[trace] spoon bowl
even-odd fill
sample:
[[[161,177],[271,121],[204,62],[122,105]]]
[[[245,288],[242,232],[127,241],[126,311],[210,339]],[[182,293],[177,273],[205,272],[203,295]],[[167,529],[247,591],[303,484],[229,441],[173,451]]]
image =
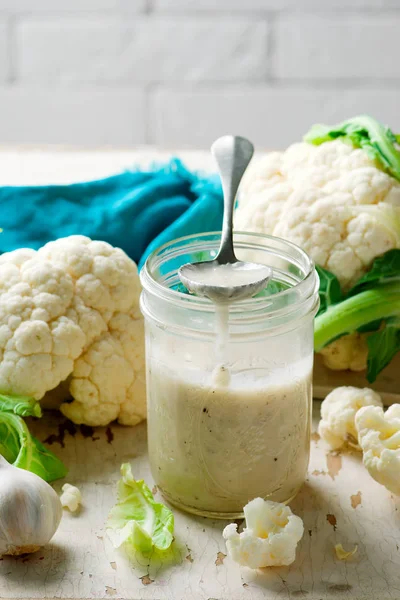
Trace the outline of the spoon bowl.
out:
[[[218,254],[214,260],[196,263],[190,263],[181,267],[178,272],[181,281],[191,293],[209,298],[216,303],[230,303],[252,297],[263,289],[272,275],[272,270],[267,266],[254,263],[238,261],[235,255],[233,245],[233,213],[235,200],[241,179],[253,155],[254,148],[250,141],[238,136],[224,136],[215,141],[211,149],[220,173],[224,197],[224,212],[221,242]]]
[[[179,274],[180,280],[190,292],[198,296],[207,297],[216,303],[229,303],[242,300],[253,296],[264,289],[272,274],[272,270],[264,265],[239,261],[233,263],[221,264],[215,260],[183,265],[180,269]]]

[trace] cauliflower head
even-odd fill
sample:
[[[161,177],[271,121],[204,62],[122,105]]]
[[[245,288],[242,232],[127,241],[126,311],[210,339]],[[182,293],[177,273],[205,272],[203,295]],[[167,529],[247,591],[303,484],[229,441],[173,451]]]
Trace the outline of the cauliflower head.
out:
[[[228,525],[223,532],[223,536],[226,541],[227,550],[229,555],[233,560],[241,565],[255,569],[270,566],[290,565],[295,559],[296,547],[303,535],[304,529],[302,518],[294,515],[289,507],[283,504],[256,498],[247,504],[244,508],[246,526],[241,534],[237,533],[237,524],[233,523]]]
[[[116,419],[127,425],[133,425],[145,419],[145,388],[143,322],[139,309],[140,284],[136,264],[121,250],[101,241],[93,241],[83,236],[71,236],[48,243],[38,251],[22,249],[0,255],[0,392],[31,396],[39,400],[49,391],[67,383],[73,402],[62,404],[61,411],[75,423],[91,425],[106,425]]]
[[[392,404],[385,413],[381,407],[371,406],[361,408],[356,415],[355,421],[359,442],[363,452],[363,463],[372,477],[394,494],[400,495],[400,404]]]
[[[321,418],[318,430],[319,435],[330,445],[332,449],[339,449],[348,442],[353,446],[358,447],[358,436],[355,421],[356,414],[359,409],[367,406],[382,407],[382,402],[379,394],[368,388],[359,388],[348,386],[343,386],[335,389],[327,395],[321,405]]]
[[[343,290],[348,290],[369,268],[375,258],[394,248],[400,248],[400,181],[380,169],[378,164],[363,150],[338,139],[319,145],[305,142],[293,144],[286,151],[270,153],[249,168],[242,184],[238,206],[235,213],[235,229],[243,231],[251,231],[275,235],[293,242],[300,246],[311,256],[315,263],[335,274],[339,280]],[[330,369],[360,371],[366,368],[367,347],[365,335],[358,335],[351,338],[343,338],[326,347],[322,353],[325,365]]]
[[[344,289],[348,288],[359,279],[372,263],[373,259],[390,249],[400,247],[400,182],[378,168],[377,164],[361,149],[356,149],[341,140],[337,140],[317,146],[304,142],[292,145],[286,151],[270,153],[248,170],[244,179],[235,218],[235,229],[271,234],[290,240],[303,248],[317,264],[336,274]]]

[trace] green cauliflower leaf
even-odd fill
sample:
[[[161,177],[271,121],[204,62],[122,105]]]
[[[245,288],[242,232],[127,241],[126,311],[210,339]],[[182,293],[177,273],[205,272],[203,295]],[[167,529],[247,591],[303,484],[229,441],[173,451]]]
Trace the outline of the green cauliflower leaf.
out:
[[[47,482],[51,482],[57,479],[65,477],[67,473],[67,469],[60,459],[59,459],[38,440],[31,434],[24,420],[19,416],[13,412],[0,411],[0,453],[7,461],[15,466],[32,472],[39,476]],[[21,410],[28,410],[26,407]]]
[[[32,416],[35,417],[41,417],[42,413],[40,403],[31,397],[15,395],[15,396],[0,394],[0,411],[5,412],[11,412],[22,417]]]
[[[147,553],[155,549],[163,551],[167,550],[171,545],[173,540],[174,518],[172,511],[164,505],[155,501],[152,493],[143,480],[136,481],[133,477],[130,465],[125,462],[121,467],[122,478],[118,483],[118,501],[111,511],[107,523],[110,537],[115,547],[119,547],[125,544],[143,553]]]
[[[400,152],[398,148],[398,137],[391,130],[368,115],[362,115],[347,120],[335,126],[329,126],[318,124],[312,126],[310,130],[303,138],[304,141],[315,145],[319,145],[339,138],[357,148],[362,148],[372,160],[376,161],[379,167],[398,180],[400,180]]]

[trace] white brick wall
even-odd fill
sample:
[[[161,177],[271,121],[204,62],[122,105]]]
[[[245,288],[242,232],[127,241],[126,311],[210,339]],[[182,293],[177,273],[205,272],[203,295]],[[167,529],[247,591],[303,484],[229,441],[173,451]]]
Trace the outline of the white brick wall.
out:
[[[273,71],[275,76],[279,78],[310,79],[333,79],[337,78],[358,79],[400,79],[400,63],[393,58],[398,54],[400,23],[400,13],[396,15],[372,15],[366,16],[350,15],[345,18],[341,15],[319,16],[299,16],[280,19],[276,25],[275,39],[274,66]]]
[[[370,112],[400,132],[400,63],[399,59],[400,0],[0,0],[0,143],[69,143],[79,145],[130,145],[150,143],[173,147],[181,146],[207,147],[216,136],[229,131],[248,135],[261,147],[281,147],[297,139],[315,121],[333,122],[361,112]]]
[[[283,148],[287,145],[300,139],[313,123],[324,121],[335,123],[353,115],[365,112],[371,114],[384,121],[400,125],[399,114],[399,94],[397,90],[377,90],[364,89],[361,96],[356,89],[344,90],[337,94],[337,88],[332,87],[321,90],[302,88],[278,88],[261,86],[257,87],[225,88],[221,90],[205,89],[192,91],[171,89],[158,91],[153,96],[150,110],[151,138],[164,145],[168,145],[173,138],[175,145],[186,147],[207,147],[211,145],[214,136],[234,131],[238,134],[248,136],[260,149]]]
[[[143,92],[129,89],[83,88],[77,90],[49,89],[33,86],[28,88],[12,86],[0,88],[1,144],[27,142],[37,144],[51,144],[116,145],[126,146],[145,143],[146,139],[145,106],[145,97]]]
[[[219,21],[209,17],[192,19],[178,17],[174,19],[148,16],[133,20],[100,17],[90,21],[73,19],[23,20],[17,27],[16,35],[18,52],[16,63],[17,77],[23,82],[70,83],[80,84],[89,82],[112,83],[142,83],[184,81],[262,81],[266,75],[267,24],[251,19],[225,18]]]

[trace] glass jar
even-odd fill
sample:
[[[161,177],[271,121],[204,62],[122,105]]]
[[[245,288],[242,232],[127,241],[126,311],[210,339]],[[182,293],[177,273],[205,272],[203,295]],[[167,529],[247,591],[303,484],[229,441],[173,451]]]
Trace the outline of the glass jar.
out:
[[[142,285],[141,308],[145,318],[146,342],[149,459],[155,483],[170,503],[189,512],[215,518],[236,518],[241,516],[243,507],[250,499],[260,497],[286,503],[295,496],[305,479],[309,458],[312,400],[313,320],[318,308],[318,278],[311,260],[300,248],[284,240],[270,236],[237,232],[233,238],[238,259],[270,265],[273,269],[273,278],[264,291],[256,297],[229,305],[229,340],[225,350],[223,365],[219,364],[216,307],[210,300],[189,295],[180,283],[177,271],[185,263],[214,259],[219,245],[220,234],[210,233],[185,237],[164,245],[150,256],[141,272]]]

